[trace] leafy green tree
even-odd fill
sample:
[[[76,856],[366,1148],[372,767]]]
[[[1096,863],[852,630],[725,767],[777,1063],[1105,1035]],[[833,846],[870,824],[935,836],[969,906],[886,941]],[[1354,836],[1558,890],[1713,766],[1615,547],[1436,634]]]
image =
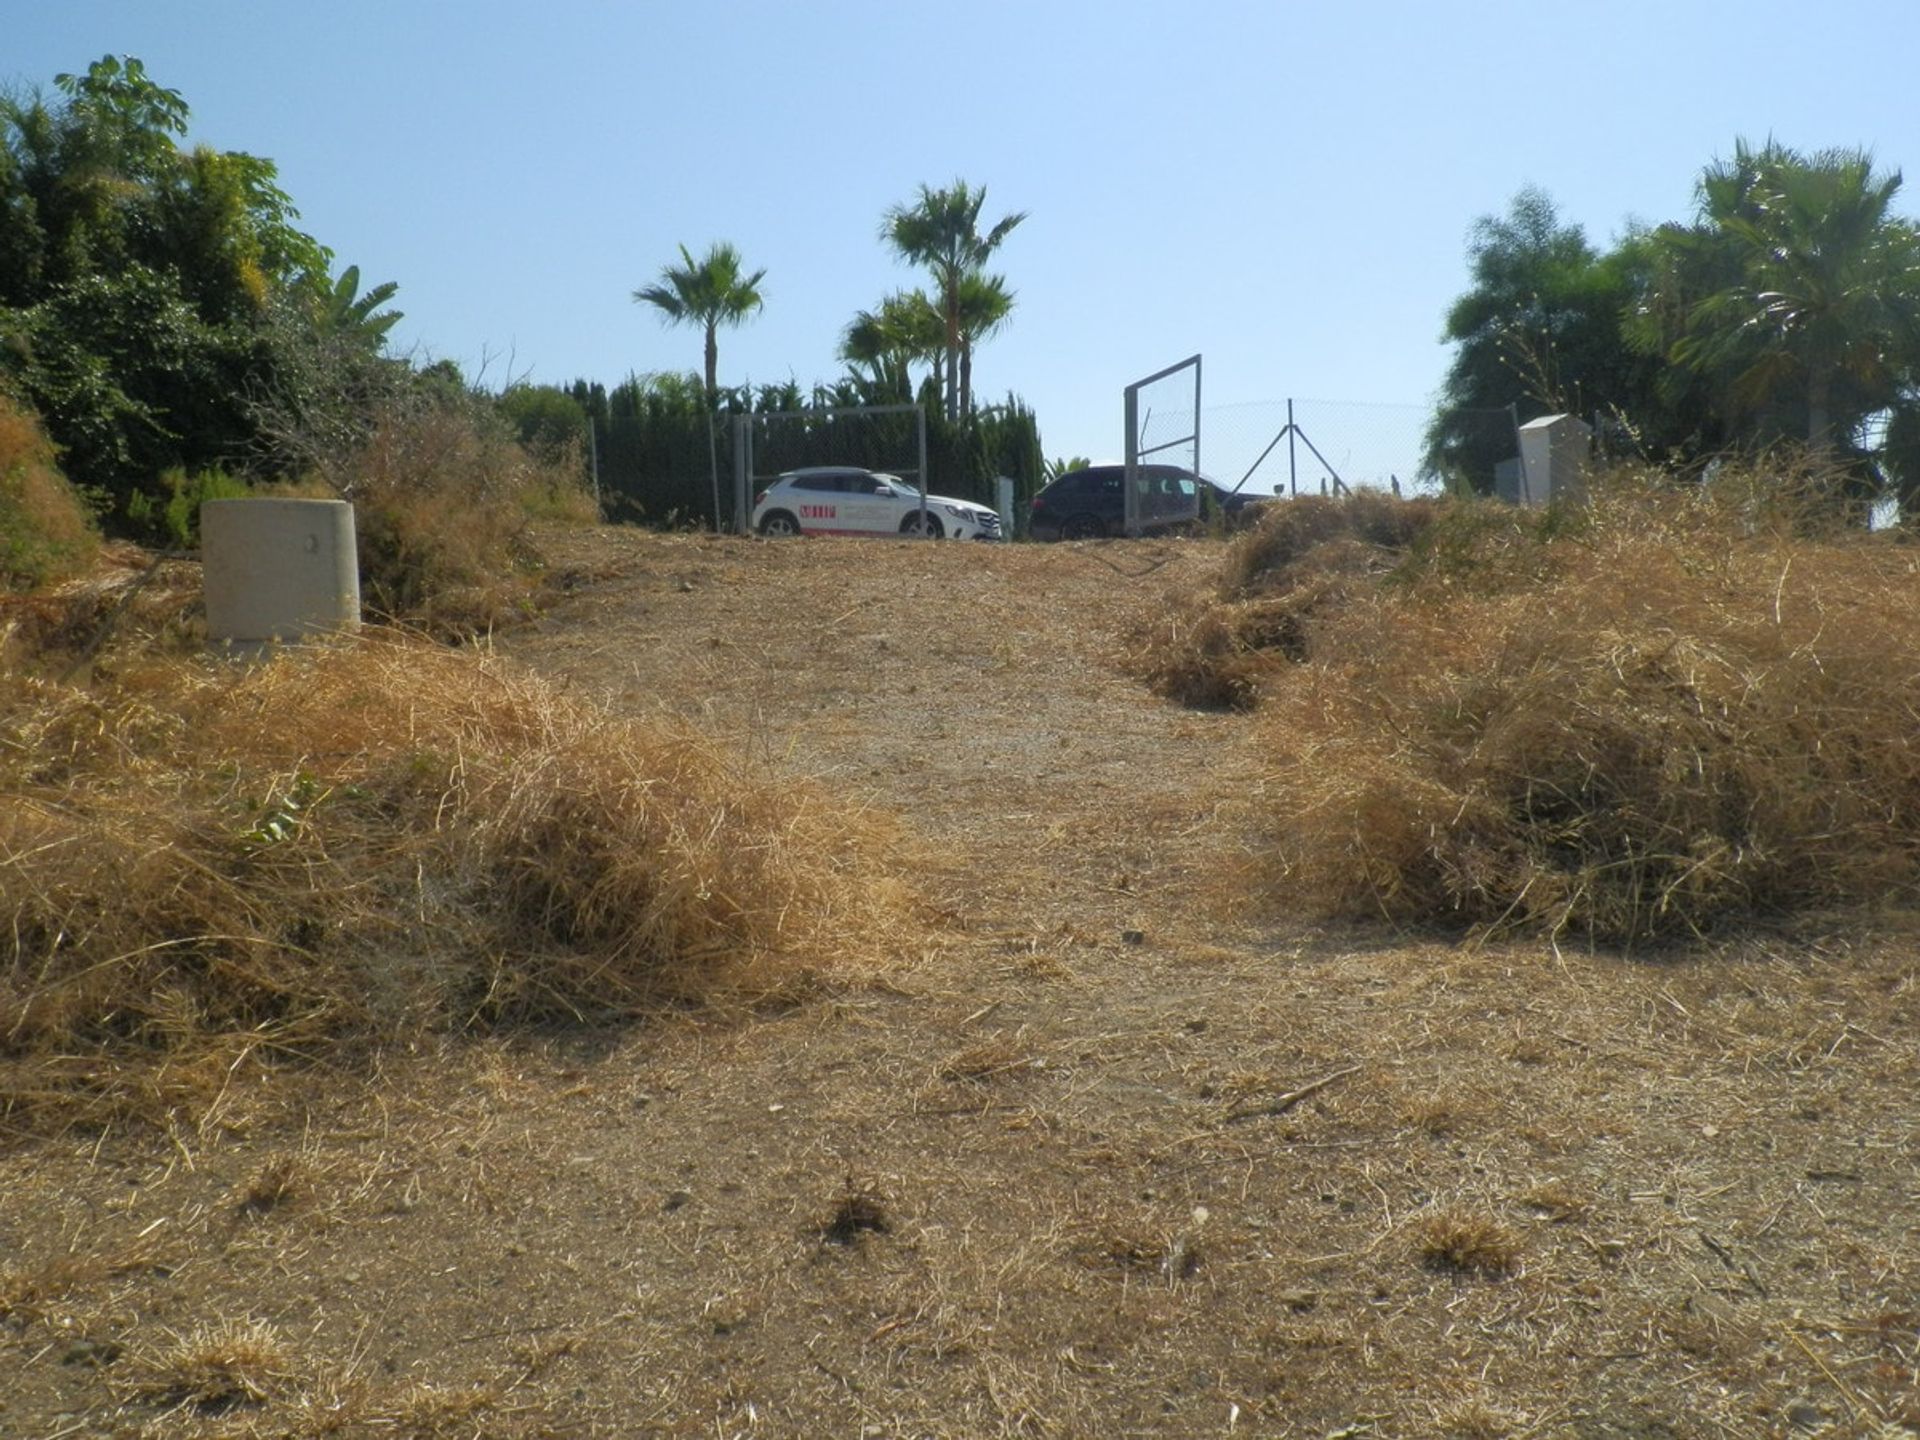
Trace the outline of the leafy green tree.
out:
[[[1655,383],[1660,366],[1626,343],[1621,318],[1644,286],[1644,263],[1632,237],[1608,256],[1595,251],[1578,225],[1563,224],[1549,195],[1530,185],[1516,194],[1505,217],[1484,216],[1474,225],[1468,252],[1473,283],[1448,312],[1442,339],[1456,348],[1426,438],[1423,471],[1485,492],[1492,488],[1494,465],[1516,453],[1514,425],[1553,412],[1615,411],[1644,426],[1655,420]]]
[[[108,56],[95,63],[84,76],[63,74],[55,78],[62,99],[51,102],[40,94],[0,96],[0,151],[0,250],[10,262],[0,269],[0,302],[17,308],[33,304],[53,286],[143,260],[136,248],[142,237],[157,234],[153,203],[160,189],[172,181],[178,157],[175,137],[185,133],[187,109],[179,94],[151,82],[139,61]]]
[[[54,99],[38,94],[0,96],[0,368],[42,417],[74,480],[111,503],[108,521],[139,530],[138,515],[156,515],[173,496],[162,476],[258,461],[272,452],[261,417],[309,408],[325,356],[316,343],[317,318],[304,299],[327,284],[330,253],[305,232],[271,162],[245,153],[181,147],[189,111],[179,93],[155,83],[138,59],[106,56],[80,74],[59,75]]]
[[[587,443],[588,415],[580,401],[559,387],[522,384],[510,387],[497,398],[496,407],[512,426],[520,443],[532,453],[545,457],[562,457],[570,449],[583,452]]]
[[[737,326],[764,306],[759,287],[767,272],[762,269],[746,275],[740,252],[731,243],[715,242],[698,262],[683,244],[679,247],[682,263],[665,267],[657,284],[634,290],[633,301],[654,306],[670,325],[689,324],[702,328],[704,336],[704,373],[707,396],[717,397],[717,332],[720,325]]]
[[[330,254],[294,224],[297,215],[270,162],[244,153],[178,148],[189,117],[184,99],[150,79],[140,61],[107,56],[82,75],[62,74],[55,83],[64,100],[51,104],[40,95],[0,99],[0,122],[9,161],[0,167],[0,220],[9,232],[8,243],[23,263],[8,276],[15,284],[0,297],[12,305],[31,304],[47,287],[132,264],[180,275],[183,290],[208,320],[265,303],[267,287],[325,271]]]
[[[1016,212],[994,223],[983,233],[979,226],[988,191],[958,179],[942,190],[920,185],[916,202],[891,208],[883,219],[881,236],[902,259],[925,268],[931,275],[944,326],[946,387],[944,405],[947,420],[956,421],[969,411],[971,398],[961,383],[961,355],[964,341],[963,296],[967,278],[979,275],[1008,235],[1026,218],[1026,212]]]
[[[176,275],[136,267],[113,274],[92,274],[51,287],[38,304],[0,319],[20,387],[45,419],[75,481],[108,495],[121,516],[136,493],[165,497],[158,480],[165,470],[184,467],[183,455],[213,464],[246,427],[243,395],[250,356],[245,336],[206,323],[182,293]]]
[[[1692,226],[1663,226],[1654,236],[1663,263],[1658,300],[1637,332],[1642,345],[1710,385],[1729,430],[1752,444],[1797,435],[1818,453],[1853,450],[1867,416],[1910,405],[1920,362],[1920,228],[1892,213],[1901,175],[1877,172],[1865,151],[1840,149],[1804,154],[1771,142],[1756,150],[1739,141],[1732,159],[1708,166],[1698,186],[1699,215]]]

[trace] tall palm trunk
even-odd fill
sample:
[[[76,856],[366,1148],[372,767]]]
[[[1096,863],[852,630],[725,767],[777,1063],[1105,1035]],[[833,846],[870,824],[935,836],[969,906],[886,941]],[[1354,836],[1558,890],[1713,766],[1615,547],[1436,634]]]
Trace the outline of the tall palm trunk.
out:
[[[717,451],[718,392],[717,387],[717,322],[709,321],[705,328],[705,344],[704,351],[705,373],[706,416],[709,444],[710,480],[714,530],[716,534],[723,530]]]
[[[1808,382],[1808,448],[1816,455],[1824,457],[1832,450],[1831,422],[1831,397],[1834,366],[1822,361],[1815,361],[1810,367]]]
[[[945,385],[944,389],[946,417],[950,423],[958,420],[961,400],[960,367],[961,346],[957,283],[948,290],[945,319],[947,328]]]

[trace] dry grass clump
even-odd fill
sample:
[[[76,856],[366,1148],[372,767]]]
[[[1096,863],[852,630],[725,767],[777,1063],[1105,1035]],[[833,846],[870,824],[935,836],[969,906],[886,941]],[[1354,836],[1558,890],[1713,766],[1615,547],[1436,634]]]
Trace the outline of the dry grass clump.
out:
[[[309,1192],[312,1179],[312,1164],[305,1156],[294,1152],[279,1152],[269,1156],[256,1167],[239,1190],[237,1208],[243,1213],[263,1215],[295,1205]]]
[[[1306,496],[1262,507],[1259,523],[1233,543],[1223,567],[1218,589],[1223,598],[1241,598],[1293,589],[1293,569],[1326,545],[1345,544],[1396,556],[1408,550],[1446,509],[1447,502],[1428,498],[1400,499],[1375,490],[1360,490],[1339,498]]]
[[[1499,1277],[1512,1273],[1518,1266],[1522,1245],[1518,1235],[1498,1219],[1477,1213],[1451,1209],[1433,1212],[1417,1219],[1411,1227],[1414,1254],[1425,1268],[1455,1273]]]
[[[1263,684],[1277,672],[1308,657],[1314,627],[1404,561],[1408,549],[1442,512],[1438,501],[1404,501],[1365,490],[1343,499],[1305,497],[1262,507],[1260,520],[1230,545],[1215,593],[1174,604],[1130,638],[1127,667],[1155,692],[1202,709],[1250,709],[1258,704]]]
[[[343,1037],[527,1017],[593,1017],[669,999],[773,985],[794,966],[867,953],[896,918],[883,827],[802,785],[753,779],[690,730],[630,723],[485,656],[372,635],[353,645],[314,649],[244,672],[204,661],[155,663],[90,692],[16,674],[0,678],[0,1114],[87,1098],[160,1108],[207,1099],[248,1055],[316,1051]]]
[[[819,1232],[824,1243],[842,1246],[852,1246],[865,1234],[886,1235],[894,1229],[887,1197],[870,1183],[861,1183],[850,1179]]]
[[[95,1267],[75,1257],[62,1257],[48,1265],[30,1267],[13,1262],[0,1265],[0,1321],[24,1320],[42,1315],[50,1304],[96,1277]]]
[[[215,1414],[243,1405],[257,1405],[290,1391],[297,1376],[290,1351],[270,1324],[260,1320],[228,1320],[202,1325],[185,1334],[172,1336],[167,1344],[137,1358],[137,1377],[129,1383],[136,1396],[154,1403],[188,1406]]]
[[[434,636],[463,638],[500,628],[522,614],[529,604],[538,558],[525,536],[530,519],[591,522],[596,516],[569,457],[536,458],[516,443],[498,420],[453,397],[441,402],[391,402],[362,444],[322,477],[354,504],[364,606],[375,617],[399,619]]]
[[[0,389],[0,590],[30,590],[84,571],[98,548],[98,535],[83,500],[58,469],[55,453],[33,413]]]
[[[81,674],[102,658],[196,651],[205,644],[201,573],[198,564],[183,559],[162,557],[126,541],[102,544],[86,573],[28,593],[0,596],[0,670],[62,676]]]
[[[1293,592],[1246,601],[1202,601],[1173,606],[1147,624],[1130,640],[1127,669],[1156,693],[1194,708],[1249,710],[1258,706],[1264,684],[1278,671],[1306,657],[1308,628],[1316,610],[1343,592],[1345,577],[1331,570]]]
[[[1920,553],[1894,541],[1851,530],[1810,531],[1805,512],[1754,506],[1749,488],[1683,492],[1638,483],[1603,492],[1581,523],[1521,536],[1510,526],[1481,523],[1475,544],[1505,556],[1481,585],[1471,567],[1423,564],[1358,597],[1317,630],[1310,660],[1272,689],[1262,728],[1276,761],[1268,786],[1278,823],[1269,888],[1320,912],[1395,921],[1580,933],[1609,943],[1696,936],[1748,919],[1869,904],[1920,892]]]
[[[1085,1270],[1131,1278],[1152,1277],[1170,1285],[1194,1279],[1208,1264],[1198,1234],[1207,1217],[1203,1208],[1195,1210],[1190,1226],[1171,1229],[1140,1213],[1112,1213],[1101,1209],[1073,1226],[1066,1253],[1068,1258]]]

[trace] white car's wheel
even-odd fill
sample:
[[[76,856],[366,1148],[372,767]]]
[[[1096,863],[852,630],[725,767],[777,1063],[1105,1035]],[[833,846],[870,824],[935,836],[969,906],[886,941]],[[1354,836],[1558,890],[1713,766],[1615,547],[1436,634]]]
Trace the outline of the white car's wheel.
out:
[[[901,529],[903,534],[914,536],[924,535],[929,538],[940,539],[944,534],[944,529],[940,520],[931,514],[924,516],[925,528],[922,527],[922,514],[916,510],[903,521]]]
[[[786,538],[799,536],[802,532],[798,521],[790,514],[784,511],[773,511],[766,515],[760,523],[759,530],[762,535],[771,538]]]

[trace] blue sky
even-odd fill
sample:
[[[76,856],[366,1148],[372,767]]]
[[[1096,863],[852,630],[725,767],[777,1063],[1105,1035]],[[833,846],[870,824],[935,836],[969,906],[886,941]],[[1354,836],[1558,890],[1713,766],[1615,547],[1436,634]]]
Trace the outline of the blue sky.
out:
[[[918,280],[877,238],[884,210],[958,176],[989,189],[987,216],[1029,211],[1000,254],[1019,304],[1010,328],[976,355],[975,388],[988,399],[1016,391],[1037,410],[1048,454],[1119,455],[1123,384],[1197,351],[1205,356],[1205,405],[1251,434],[1267,430],[1286,397],[1330,403],[1362,428],[1414,432],[1449,358],[1438,338],[1446,307],[1464,286],[1468,228],[1531,181],[1603,245],[1628,221],[1685,218],[1698,170],[1742,136],[1810,148],[1856,144],[1915,176],[1903,210],[1920,211],[1920,113],[1904,75],[1920,45],[1920,6],[1908,0],[1556,3],[1044,3],[803,3],[663,4],[224,0],[0,0],[0,82],[37,87],[108,52],[137,55],[193,108],[192,139],[273,159],[307,229],[370,282],[396,280],[405,319],[393,338],[495,386],[698,367],[699,339],[629,299],[686,245],[731,239],[766,276],[761,317],[720,339],[723,382],[828,381],[841,371],[833,350],[851,314]]]

